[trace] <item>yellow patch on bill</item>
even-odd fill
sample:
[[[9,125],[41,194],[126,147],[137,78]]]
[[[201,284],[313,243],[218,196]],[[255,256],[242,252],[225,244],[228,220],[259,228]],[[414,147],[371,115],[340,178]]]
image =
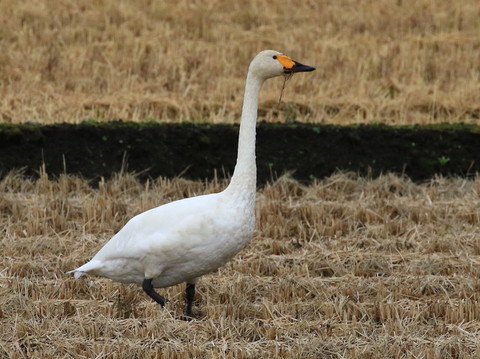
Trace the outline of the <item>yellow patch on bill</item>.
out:
[[[287,69],[291,69],[295,64],[288,56],[284,55],[277,55],[277,59],[283,67]]]

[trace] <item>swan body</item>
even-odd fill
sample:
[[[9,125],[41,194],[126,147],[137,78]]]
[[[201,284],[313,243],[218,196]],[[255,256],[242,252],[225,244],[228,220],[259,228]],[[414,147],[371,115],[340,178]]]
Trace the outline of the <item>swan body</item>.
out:
[[[185,282],[193,283],[197,277],[215,270],[223,265],[247,244],[254,230],[255,221],[252,206],[241,202],[233,203],[224,192],[188,198],[173,202],[151,209],[132,218],[89,262],[75,270],[76,279],[85,273],[89,273],[109,278],[115,281],[131,283],[142,283],[146,277],[153,278],[153,287],[162,288]]]
[[[149,210],[134,217],[115,235],[105,244],[89,262],[72,271],[77,279],[86,273],[109,278],[117,282],[141,283],[144,291],[163,307],[166,300],[152,288],[162,288],[185,282],[187,286],[186,294],[187,304],[186,313],[190,318],[196,282],[198,278],[221,267],[247,244],[253,235],[255,224],[256,169],[255,154],[255,132],[259,94],[262,84],[269,78],[297,72],[314,71],[313,67],[303,65],[276,51],[266,50],[259,53],[251,62],[247,76],[239,137],[237,163],[229,186],[222,192],[178,200]]]

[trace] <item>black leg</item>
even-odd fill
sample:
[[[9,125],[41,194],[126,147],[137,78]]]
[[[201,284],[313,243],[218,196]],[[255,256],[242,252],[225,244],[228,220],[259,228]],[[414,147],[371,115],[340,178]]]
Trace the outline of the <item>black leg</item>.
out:
[[[187,303],[185,313],[186,318],[193,318],[192,307],[195,294],[195,284],[187,283],[186,288],[186,301]]]
[[[142,287],[146,294],[152,298],[155,302],[159,303],[162,308],[164,307],[166,302],[167,302],[167,299],[160,295],[156,292],[155,291],[152,285],[152,280],[154,279],[144,279],[143,284],[142,282]]]

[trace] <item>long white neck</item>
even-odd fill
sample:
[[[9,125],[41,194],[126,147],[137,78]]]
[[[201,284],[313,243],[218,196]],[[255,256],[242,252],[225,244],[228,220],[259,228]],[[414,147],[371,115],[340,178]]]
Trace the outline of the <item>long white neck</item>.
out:
[[[230,184],[225,191],[234,197],[239,197],[254,201],[256,192],[256,164],[255,151],[256,125],[259,93],[264,80],[253,73],[249,71],[247,77],[239,133],[237,162],[235,168]]]

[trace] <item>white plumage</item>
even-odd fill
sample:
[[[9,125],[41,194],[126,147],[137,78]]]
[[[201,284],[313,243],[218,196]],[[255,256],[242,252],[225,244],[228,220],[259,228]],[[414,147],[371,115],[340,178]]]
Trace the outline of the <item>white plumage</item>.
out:
[[[230,184],[223,192],[184,199],[166,204],[135,216],[113,237],[100,250],[89,262],[72,271],[77,279],[86,273],[106,277],[118,282],[141,283],[146,293],[163,306],[166,300],[156,293],[152,288],[163,288],[187,281],[187,316],[192,316],[191,310],[196,282],[199,277],[222,266],[245,246],[252,236],[255,226],[256,166],[255,161],[255,128],[256,122],[259,90],[266,79],[288,73],[311,71],[315,68],[297,63],[281,53],[271,50],[261,51],[252,61],[248,72],[240,128],[237,163]]]
[[[153,286],[163,288],[187,281],[192,282],[199,276],[217,269],[241,249],[247,242],[254,230],[254,218],[251,206],[237,206],[223,193],[188,198],[163,205],[140,214],[131,219],[89,262],[74,271],[76,278],[87,272],[121,282],[142,283],[145,278],[153,278]]]

